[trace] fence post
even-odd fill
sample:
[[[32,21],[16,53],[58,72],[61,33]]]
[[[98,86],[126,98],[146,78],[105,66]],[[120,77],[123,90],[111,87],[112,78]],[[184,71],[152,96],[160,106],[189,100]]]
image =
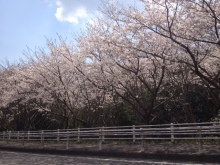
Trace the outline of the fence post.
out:
[[[5,131],[3,131],[3,141],[5,138]]]
[[[22,133],[22,146],[24,149],[24,133]]]
[[[171,124],[171,141],[173,144],[174,140],[174,127],[172,122]]]
[[[69,148],[69,131],[67,131],[67,137],[66,150],[70,149]]]
[[[104,125],[102,128],[102,142],[106,141],[105,140],[104,131]]]
[[[135,137],[136,139],[135,134],[135,125],[132,126],[133,139],[133,143],[137,142],[136,141]]]
[[[18,130],[17,135],[17,141],[19,141],[20,132]]]
[[[102,150],[102,130],[100,128],[99,135],[99,151]]]
[[[11,131],[9,131],[9,137],[8,137],[10,141],[11,139]]]
[[[44,131],[42,129],[41,134],[41,140],[42,148],[44,148]]]
[[[9,143],[10,139],[10,135],[11,131],[7,131],[7,145]]]
[[[57,142],[59,142],[60,138],[60,131],[61,130],[57,129]]]
[[[144,129],[140,128],[140,132],[141,144],[141,152],[144,152],[145,151],[144,146],[144,137],[143,130]]]
[[[77,137],[78,135],[77,140],[79,143],[80,141],[80,128],[78,128]]]
[[[30,136],[30,131],[28,131],[28,136],[27,134],[28,137],[27,138],[29,142]]]
[[[201,154],[202,152],[202,141],[201,137],[202,139],[201,130],[201,126],[198,126],[197,128],[198,142],[198,153]]]

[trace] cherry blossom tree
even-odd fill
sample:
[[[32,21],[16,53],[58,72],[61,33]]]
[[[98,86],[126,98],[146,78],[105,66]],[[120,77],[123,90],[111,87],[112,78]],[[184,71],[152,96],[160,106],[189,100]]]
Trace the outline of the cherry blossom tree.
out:
[[[136,47],[139,42],[141,35],[141,31],[136,34],[132,31],[127,29],[123,29],[125,25],[117,24],[117,20],[108,19],[107,21],[101,18],[93,25],[88,27],[87,34],[78,38],[79,53],[90,59],[90,64],[92,67],[88,76],[92,82],[101,88],[107,88],[113,90],[115,94],[131,105],[134,111],[138,113],[141,117],[140,120],[142,120],[146,123],[152,122],[157,116],[153,115],[159,106],[173,97],[172,93],[162,101],[158,101],[158,95],[161,91],[166,68],[165,65],[166,61],[161,57],[165,56],[167,50],[165,47],[160,51],[152,47],[152,51],[157,56],[149,56],[149,54],[138,49]]]
[[[143,10],[130,7],[126,8],[117,4],[109,5],[103,9],[103,12],[111,21],[101,20],[106,23],[104,26],[110,35],[105,35],[104,39],[107,43],[112,44],[117,47],[131,48],[143,53],[139,57],[145,57],[160,58],[166,61],[165,64],[166,68],[173,70],[172,67],[175,67],[175,63],[185,64],[190,69],[193,80],[197,79],[196,83],[202,85],[206,86],[218,106],[219,104],[219,77],[220,73],[219,62],[219,13],[220,5],[219,1],[203,1],[205,0],[197,1],[183,1],[163,0],[157,1],[151,0],[143,1],[141,0],[144,6]],[[167,64],[171,62],[171,66]]]
[[[139,0],[143,8],[137,8],[133,6],[124,6],[116,2],[105,3],[101,8],[101,14],[94,20],[88,23],[83,34],[79,35],[69,44],[59,36],[59,42],[48,40],[46,48],[33,51],[29,50],[25,53],[29,58],[23,63],[5,69],[0,69],[0,106],[2,119],[10,120],[22,113],[29,115],[30,123],[34,121],[32,116],[43,114],[49,118],[53,118],[54,123],[59,123],[67,128],[81,126],[89,126],[112,125],[117,119],[117,107],[127,113],[132,111],[133,122],[149,124],[164,122],[193,122],[202,121],[198,117],[202,112],[196,113],[202,109],[208,108],[202,102],[206,102],[209,107],[205,114],[211,118],[216,115],[220,107],[219,95],[220,91],[220,29],[220,1],[214,0]],[[180,112],[173,110],[178,108]]]
[[[169,54],[169,60],[186,64],[200,79],[209,89],[213,96],[219,103],[219,98],[215,95],[213,90],[220,90],[219,79],[220,72],[219,63],[219,40],[220,18],[220,2],[216,0],[211,1],[207,0],[188,0],[184,1],[176,0],[161,0],[157,1],[151,0],[140,0],[143,4],[145,9],[142,12],[137,9],[126,9],[121,12],[124,17],[118,16],[117,19],[123,22],[128,22],[134,25],[133,28],[137,30],[140,29],[144,29],[149,34],[153,33],[161,38],[158,42],[164,41],[161,46],[166,45],[173,50]]]

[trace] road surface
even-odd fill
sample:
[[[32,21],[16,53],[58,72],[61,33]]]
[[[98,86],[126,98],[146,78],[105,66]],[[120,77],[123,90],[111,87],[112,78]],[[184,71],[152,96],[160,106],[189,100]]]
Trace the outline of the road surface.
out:
[[[199,165],[199,163],[194,163],[196,164],[190,163],[177,163],[167,162],[148,160],[144,160],[124,159],[104,158],[91,157],[67,156],[63,156],[44,154],[36,154],[28,153],[12,152],[0,151],[0,165],[52,165]]]

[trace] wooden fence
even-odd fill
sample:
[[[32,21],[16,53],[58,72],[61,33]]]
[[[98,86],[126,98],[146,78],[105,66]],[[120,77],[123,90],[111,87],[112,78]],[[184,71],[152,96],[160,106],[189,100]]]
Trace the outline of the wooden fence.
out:
[[[198,144],[198,153],[202,153],[202,142],[206,140],[220,140],[220,122],[207,122],[205,123],[189,123],[175,124],[151,125],[147,125],[110,127],[81,128],[75,129],[63,129],[51,130],[29,131],[8,131],[0,132],[0,139],[8,143],[11,141],[16,141],[20,142],[24,148],[25,142],[34,141],[38,141],[43,149],[45,141],[56,141],[57,143],[65,141],[66,149],[69,149],[69,144],[72,140],[76,142],[93,140],[91,141],[97,141],[99,151],[102,150],[102,145],[104,141],[108,141],[112,140],[116,141],[121,140],[131,141],[134,143],[139,141],[141,152],[144,152],[144,144],[149,140],[165,141],[177,142],[180,140],[196,140]]]

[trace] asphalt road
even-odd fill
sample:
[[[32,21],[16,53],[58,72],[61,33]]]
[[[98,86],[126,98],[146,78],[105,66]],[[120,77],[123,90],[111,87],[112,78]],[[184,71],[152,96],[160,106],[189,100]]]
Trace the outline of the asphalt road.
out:
[[[177,163],[167,162],[148,160],[143,160],[123,159],[106,158],[88,157],[83,157],[67,156],[63,156],[44,154],[36,154],[28,153],[12,152],[0,151],[0,165],[200,165],[197,163],[198,164],[188,163]]]

